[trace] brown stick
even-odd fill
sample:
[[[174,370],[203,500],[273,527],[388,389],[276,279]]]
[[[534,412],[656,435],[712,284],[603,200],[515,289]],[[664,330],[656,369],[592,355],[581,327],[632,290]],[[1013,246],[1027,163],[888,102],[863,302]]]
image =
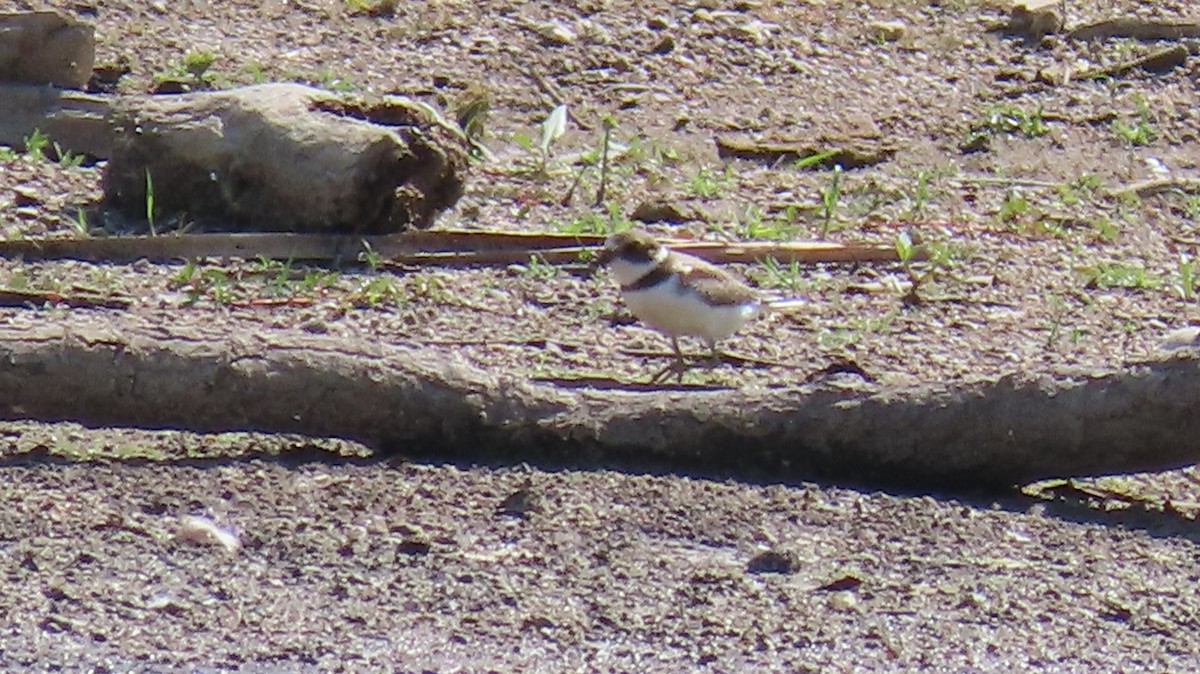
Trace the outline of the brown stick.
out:
[[[1118,18],[1104,20],[1080,26],[1068,32],[1067,37],[1073,40],[1089,40],[1111,38],[1133,38],[1143,40],[1175,40],[1200,36],[1200,23],[1192,22],[1173,23],[1137,18]]]
[[[61,305],[77,308],[97,308],[126,309],[130,307],[133,302],[129,298],[88,294],[64,294],[59,292],[5,289],[0,289],[0,306],[9,307],[41,306],[46,304]]]
[[[369,248],[388,264],[501,265],[527,262],[534,253],[548,263],[578,263],[586,252],[602,245],[604,236],[543,233],[515,233],[446,230],[411,232],[400,235],[365,237],[303,234],[205,234],[172,236],[0,241],[0,257],[22,257],[26,259],[72,258],[97,262],[130,262],[138,259],[165,262],[208,257],[251,259],[261,257],[280,260],[353,262]],[[750,262],[771,257],[783,262],[866,262],[893,261],[898,258],[893,247],[872,244],[807,242],[723,244],[719,243],[667,242],[674,247],[719,262]]]

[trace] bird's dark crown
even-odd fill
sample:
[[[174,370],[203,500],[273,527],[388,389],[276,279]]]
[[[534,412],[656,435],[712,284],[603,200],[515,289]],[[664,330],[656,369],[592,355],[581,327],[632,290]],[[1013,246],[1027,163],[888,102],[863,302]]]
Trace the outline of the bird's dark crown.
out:
[[[609,236],[598,258],[599,264],[605,264],[613,259],[618,258],[634,263],[646,263],[653,262],[662,246],[649,234],[640,230],[628,230]]]

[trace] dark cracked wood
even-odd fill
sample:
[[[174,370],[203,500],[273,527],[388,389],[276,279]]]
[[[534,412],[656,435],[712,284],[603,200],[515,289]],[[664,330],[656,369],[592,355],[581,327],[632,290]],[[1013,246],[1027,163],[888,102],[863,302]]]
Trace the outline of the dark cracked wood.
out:
[[[98,325],[72,315],[57,323],[33,322],[0,326],[0,416],[48,421],[75,420],[90,425],[183,429],[204,432],[247,430],[351,438],[406,455],[578,465],[643,466],[648,462],[680,469],[787,479],[821,477],[876,484],[947,485],[1015,483],[1047,477],[1169,469],[1197,462],[1200,451],[1200,360],[1190,357],[1138,364],[1105,373],[1068,372],[1039,376],[1016,375],[962,385],[855,391],[822,384],[785,389],[695,391],[568,387],[528,381],[514,373],[489,373],[457,359],[452,349],[355,341],[285,330],[230,336],[215,328],[154,326],[132,317]]]

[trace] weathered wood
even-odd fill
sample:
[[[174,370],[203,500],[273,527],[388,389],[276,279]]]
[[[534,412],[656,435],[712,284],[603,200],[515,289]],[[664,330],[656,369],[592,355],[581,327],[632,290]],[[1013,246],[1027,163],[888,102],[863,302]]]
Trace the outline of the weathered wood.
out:
[[[64,149],[102,159],[110,156],[115,133],[110,121],[112,110],[111,99],[81,92],[31,84],[0,83],[0,144],[24,149],[24,140],[38,129]]]
[[[90,79],[94,63],[94,27],[71,16],[53,11],[0,13],[0,81],[20,82],[43,85],[50,84],[63,87],[82,88]]]
[[[27,259],[53,259],[70,258],[98,262],[131,262],[139,259],[167,262],[207,257],[252,259],[257,258],[304,261],[352,261],[368,249],[375,252],[384,263],[397,264],[483,265],[527,262],[534,253],[547,263],[580,262],[581,254],[602,245],[604,236],[527,232],[498,232],[451,230],[438,230],[379,236],[354,236],[280,233],[172,235],[77,239],[32,239],[0,241],[0,257],[21,257]],[[664,241],[673,248],[716,262],[754,262],[772,258],[780,262],[890,262],[899,260],[894,246],[858,243],[843,244],[814,241],[788,242],[747,242],[737,243]]]
[[[1076,27],[1067,33],[1068,40],[1090,40],[1114,38],[1132,38],[1142,40],[1177,40],[1189,38],[1200,37],[1200,22],[1174,22],[1136,17],[1119,17],[1095,22]]]
[[[51,321],[31,314],[0,326],[0,417],[202,431],[253,430],[351,438],[410,455],[638,466],[663,461],[677,468],[771,475],[773,479],[836,477],[868,483],[903,483],[924,485],[1016,483],[1047,477],[1168,469],[1200,461],[1200,362],[1195,353],[1172,360],[1136,364],[1106,372],[1063,371],[1052,375],[1011,375],[988,381],[897,389],[820,384],[781,389],[688,391],[533,383],[513,374],[478,369],[457,358],[452,348],[394,344],[268,329],[239,334],[195,316],[164,327],[130,313],[99,325],[84,311]]]
[[[118,99],[113,120],[117,133],[103,180],[106,203],[135,216],[145,217],[148,193],[162,213],[182,213],[224,230],[364,234],[383,234],[428,227],[439,212],[453,205],[461,194],[469,162],[467,138],[426,106],[396,97],[370,103],[354,103],[327,92],[296,84],[269,83],[224,91]]]

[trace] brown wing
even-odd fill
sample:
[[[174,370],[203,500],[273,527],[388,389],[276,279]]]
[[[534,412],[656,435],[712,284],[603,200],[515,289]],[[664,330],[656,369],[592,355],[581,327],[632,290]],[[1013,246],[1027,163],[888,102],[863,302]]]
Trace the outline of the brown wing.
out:
[[[754,290],[724,271],[704,261],[689,256],[685,258],[681,257],[679,267],[682,273],[682,279],[685,285],[693,288],[707,299],[712,305],[729,305],[744,304],[755,301],[759,298]]]

